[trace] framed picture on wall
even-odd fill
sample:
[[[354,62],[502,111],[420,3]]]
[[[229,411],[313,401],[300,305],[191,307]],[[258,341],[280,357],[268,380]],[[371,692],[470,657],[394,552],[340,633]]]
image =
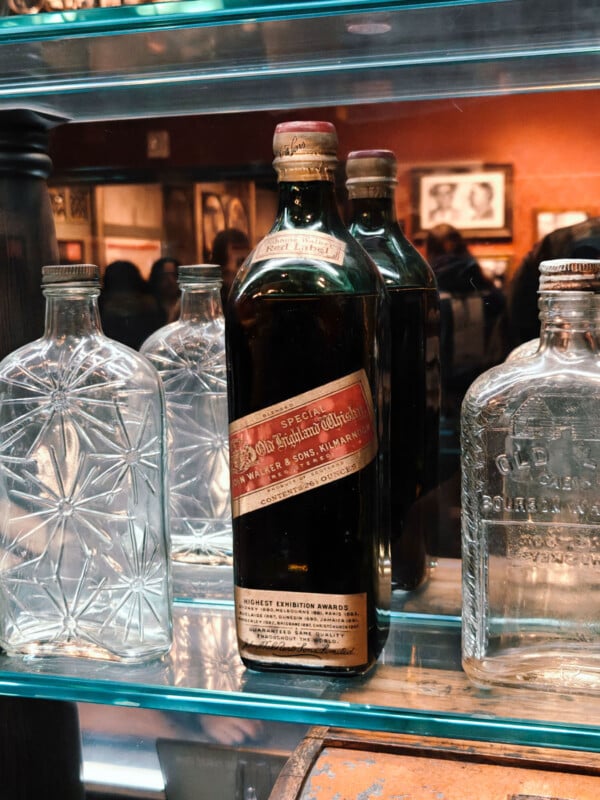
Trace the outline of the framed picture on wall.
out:
[[[55,222],[67,222],[84,224],[88,224],[91,219],[91,189],[87,186],[53,186],[48,189],[52,209]]]
[[[557,229],[573,225],[584,221],[593,215],[588,210],[580,209],[572,209],[568,210],[562,209],[560,210],[538,210],[534,211],[534,220],[535,240],[538,241],[548,234]]]
[[[439,224],[449,224],[458,229],[466,239],[512,239],[512,166],[504,164],[487,164],[475,166],[441,166],[415,168],[411,173],[412,182],[413,238],[423,239],[427,231]]]
[[[203,183],[195,184],[196,198],[196,229],[199,233],[198,256],[202,261],[208,261],[211,257],[215,238],[218,233],[227,229],[235,229],[246,235],[252,245],[255,225],[255,186],[253,181],[225,181],[216,183]]]

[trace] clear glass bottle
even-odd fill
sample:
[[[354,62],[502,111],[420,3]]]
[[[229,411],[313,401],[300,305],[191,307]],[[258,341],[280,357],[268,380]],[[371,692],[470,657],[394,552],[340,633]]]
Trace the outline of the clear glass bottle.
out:
[[[43,292],[46,298],[46,330],[41,338],[13,352],[0,363],[0,598],[0,644],[9,654],[68,655],[136,662],[166,653],[171,643],[170,589],[166,532],[164,470],[164,412],[161,382],[154,368],[138,353],[102,335],[97,302],[99,291],[98,269],[93,264],[43,267]]]
[[[275,165],[280,183],[279,209],[273,228],[250,255],[233,282],[226,309],[236,616],[239,649],[245,664],[258,669],[296,670],[338,674],[359,674],[372,666],[385,640],[387,619],[381,611],[389,602],[388,530],[384,510],[386,441],[383,381],[389,369],[386,333],[387,295],[377,268],[347,230],[339,214],[334,191],[337,135],[331,123],[309,121],[278,124],[274,138]]]
[[[600,504],[598,411],[600,404],[596,295],[600,288],[600,261],[551,260],[540,265],[540,347],[535,355],[503,363],[483,374],[471,385],[462,406],[463,665],[470,678],[478,685],[522,685],[567,691],[600,692]]]
[[[232,565],[232,534],[229,477],[229,456],[224,319],[220,293],[221,283],[221,268],[217,265],[203,264],[179,267],[178,279],[181,290],[181,310],[179,319],[153,333],[142,346],[141,351],[156,367],[163,381],[166,401],[168,440],[168,468],[170,495],[170,534],[172,559],[182,562],[211,565]]]
[[[439,297],[434,272],[404,235],[398,223],[395,204],[395,188],[397,181],[397,162],[394,153],[388,150],[362,150],[349,153],[346,164],[347,186],[350,202],[349,230],[371,257],[379,269],[386,284],[390,300],[391,398],[390,428],[392,585],[394,589],[414,590],[427,578],[431,554],[436,553],[437,516],[425,511],[435,504],[424,502],[424,497],[438,486],[438,467],[440,394],[439,327]]]

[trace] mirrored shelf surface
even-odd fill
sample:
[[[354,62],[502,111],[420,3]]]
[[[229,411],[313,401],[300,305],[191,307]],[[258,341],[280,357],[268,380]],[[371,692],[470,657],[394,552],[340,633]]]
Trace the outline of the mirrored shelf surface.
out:
[[[460,620],[455,614],[458,595],[459,562],[442,560],[425,590],[397,601],[388,643],[377,665],[368,675],[358,678],[334,679],[318,676],[252,672],[245,669],[238,657],[232,604],[225,600],[175,604],[175,643],[168,658],[146,665],[130,666],[68,658],[0,658],[0,691],[4,694],[72,700],[118,706],[138,707],[314,725],[325,725],[445,737],[556,747],[600,752],[600,697],[549,693],[526,689],[483,691],[471,686],[460,667]]]
[[[559,0],[464,0],[414,3],[348,0],[328,3],[304,2],[256,3],[213,0],[184,0],[177,2],[0,18],[0,107],[26,107],[55,113],[66,119],[83,120],[293,108],[565,89],[584,89],[600,87],[600,21],[595,0],[564,3]]]

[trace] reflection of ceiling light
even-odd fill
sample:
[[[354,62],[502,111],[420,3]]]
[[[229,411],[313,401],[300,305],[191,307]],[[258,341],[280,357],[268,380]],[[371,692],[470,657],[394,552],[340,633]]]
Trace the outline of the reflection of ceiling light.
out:
[[[386,33],[391,30],[391,25],[387,23],[382,23],[369,22],[365,23],[360,23],[350,24],[346,27],[349,33],[357,35],[377,35]]]

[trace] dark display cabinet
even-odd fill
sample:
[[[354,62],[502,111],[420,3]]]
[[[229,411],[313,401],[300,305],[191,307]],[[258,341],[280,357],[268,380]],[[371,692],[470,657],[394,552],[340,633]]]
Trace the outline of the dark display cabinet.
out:
[[[381,103],[551,92],[589,92],[590,105],[598,104],[600,84],[600,17],[596,0],[426,0],[422,2],[353,0],[256,2],[245,0],[184,0],[140,5],[60,11],[0,18],[0,109],[26,109],[68,120],[67,124],[146,118],[373,104],[374,120]],[[600,697],[515,690],[482,692],[470,685],[460,667],[460,561],[442,557],[428,584],[418,592],[394,597],[390,638],[376,667],[366,676],[346,680],[246,672],[237,655],[232,598],[224,591],[191,601],[175,599],[175,643],[171,654],[161,662],[135,667],[67,659],[34,660],[0,657],[0,692],[5,695],[79,702],[83,734],[84,778],[91,796],[165,797],[165,781],[176,772],[189,768],[200,792],[220,774],[238,776],[222,790],[244,799],[252,782],[259,799],[311,725],[445,740],[594,753],[600,752]],[[187,796],[183,778],[171,791],[174,799]],[[586,120],[565,119],[564,125],[586,124]]]

